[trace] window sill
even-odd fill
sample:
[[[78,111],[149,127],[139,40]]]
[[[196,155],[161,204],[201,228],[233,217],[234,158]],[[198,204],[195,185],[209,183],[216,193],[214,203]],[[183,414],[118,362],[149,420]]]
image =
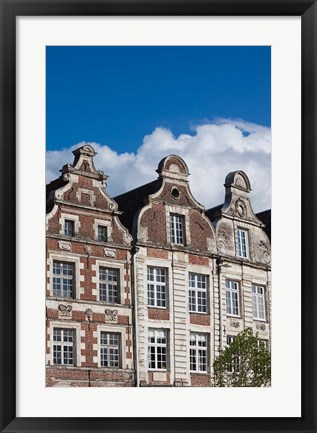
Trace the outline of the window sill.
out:
[[[207,375],[210,373],[207,371],[194,371],[190,370],[190,374],[196,374],[203,375]]]
[[[189,311],[190,314],[196,314],[203,315],[207,316],[211,314],[207,312],[201,312],[193,311]]]

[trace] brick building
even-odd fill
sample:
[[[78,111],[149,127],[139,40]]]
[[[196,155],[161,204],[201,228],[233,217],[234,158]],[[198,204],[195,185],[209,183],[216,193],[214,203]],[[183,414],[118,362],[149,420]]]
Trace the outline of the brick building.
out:
[[[191,194],[188,181],[189,172],[186,163],[176,155],[167,156],[158,165],[156,180],[112,199],[104,191],[106,176],[93,165],[94,150],[89,144],[73,151],[75,158],[73,164],[63,166],[60,178],[50,183],[47,187],[47,386],[210,386],[212,382],[212,365],[216,356],[244,327],[252,327],[269,345],[270,337],[270,241],[262,220],[270,221],[270,212],[264,212],[257,217],[252,210],[249,198],[250,184],[246,174],[240,171],[230,173],[225,179],[225,203],[207,211]]]

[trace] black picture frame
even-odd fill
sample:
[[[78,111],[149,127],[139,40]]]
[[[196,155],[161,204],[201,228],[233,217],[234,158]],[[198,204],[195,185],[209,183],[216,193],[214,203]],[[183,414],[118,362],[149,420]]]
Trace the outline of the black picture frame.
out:
[[[1,359],[0,380],[0,426],[2,432],[132,432],[142,431],[153,432],[195,431],[224,432],[316,432],[316,348],[316,253],[316,112],[317,103],[316,70],[317,50],[316,1],[306,0],[243,0],[168,0],[143,1],[115,0],[111,1],[103,0],[52,0],[30,1],[0,0],[0,11],[1,51],[0,55],[1,75],[1,93],[0,198],[1,202],[0,223],[0,267],[1,297],[0,302],[1,340],[0,355]],[[302,56],[302,143],[301,147],[302,163],[301,185],[302,199],[301,207],[302,261],[298,264],[302,271],[302,416],[297,418],[104,418],[40,418],[17,418],[16,413],[16,351],[15,347],[16,335],[16,221],[16,119],[16,16],[93,16],[97,15],[188,16],[301,16]],[[286,183],[290,180],[280,179]]]

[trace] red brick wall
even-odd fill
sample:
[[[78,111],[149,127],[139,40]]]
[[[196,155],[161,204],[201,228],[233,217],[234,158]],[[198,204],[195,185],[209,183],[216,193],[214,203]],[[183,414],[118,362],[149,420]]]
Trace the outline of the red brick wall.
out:
[[[148,308],[148,317],[149,319],[158,320],[169,320],[169,311],[170,310],[166,309]]]
[[[206,326],[210,326],[210,315],[208,314],[202,314],[190,313],[190,323],[193,324]]]
[[[205,374],[199,373],[201,374],[196,373],[192,373],[190,374],[191,378],[191,386],[197,387],[201,386],[203,387],[210,386],[211,384],[211,379],[209,374]]]

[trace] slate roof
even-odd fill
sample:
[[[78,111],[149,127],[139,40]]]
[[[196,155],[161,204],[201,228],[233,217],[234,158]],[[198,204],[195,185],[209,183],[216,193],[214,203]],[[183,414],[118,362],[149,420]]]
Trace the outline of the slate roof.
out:
[[[118,210],[122,212],[119,218],[123,225],[132,233],[133,224],[134,216],[139,210],[145,206],[147,197],[152,194],[158,191],[162,184],[162,178],[155,179],[156,180],[120,195],[112,198],[118,205]]]
[[[257,218],[259,218],[265,225],[264,231],[265,231],[271,242],[271,209],[264,211],[256,214]]]
[[[51,192],[56,190],[62,187],[68,183],[68,181],[63,180],[63,176],[60,176],[60,177],[54,180],[48,184],[46,186],[46,200],[48,200]]]
[[[208,217],[211,222],[214,222],[215,219],[221,215],[220,209],[221,210],[223,206],[223,204],[221,204],[219,205],[214,207],[207,210],[206,211],[205,213],[207,217]]]

